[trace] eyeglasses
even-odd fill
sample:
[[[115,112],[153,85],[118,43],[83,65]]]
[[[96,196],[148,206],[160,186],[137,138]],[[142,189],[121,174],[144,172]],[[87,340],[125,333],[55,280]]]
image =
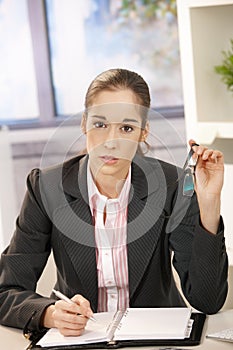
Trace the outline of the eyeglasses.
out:
[[[198,144],[194,143],[193,143],[189,152],[185,163],[183,167],[184,173],[183,191],[183,195],[186,196],[190,197],[193,195],[194,191],[194,181],[195,169],[198,159],[198,157],[194,152],[192,148],[194,146],[199,146]]]

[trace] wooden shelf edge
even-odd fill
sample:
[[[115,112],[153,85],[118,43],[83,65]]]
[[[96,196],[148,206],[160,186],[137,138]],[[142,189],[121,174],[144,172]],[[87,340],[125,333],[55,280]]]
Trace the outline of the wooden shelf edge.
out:
[[[233,4],[233,1],[231,0],[196,0],[188,0],[184,6],[187,6],[189,8],[203,7],[218,6],[229,5]],[[180,0],[182,1],[184,0]]]

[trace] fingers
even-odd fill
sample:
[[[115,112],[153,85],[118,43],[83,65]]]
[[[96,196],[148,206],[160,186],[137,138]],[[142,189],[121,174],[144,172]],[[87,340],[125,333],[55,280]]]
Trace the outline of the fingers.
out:
[[[190,147],[192,147],[196,145],[198,145],[194,139],[190,139],[189,142]]]
[[[203,157],[201,158],[204,160],[210,160],[216,163],[217,163],[219,159],[223,156],[221,152],[216,150],[210,149],[205,149],[202,151],[203,150],[199,150],[198,149],[197,154]]]
[[[76,306],[77,304],[79,308],[79,313],[83,315],[88,318],[92,317],[93,315],[93,313],[91,309],[89,301],[82,296],[83,295],[77,294],[79,295],[75,295],[71,300],[75,302]]]
[[[89,301],[84,298],[80,295],[76,295],[71,299],[74,303],[68,303],[62,300],[57,301],[54,306],[54,311],[52,316],[54,321],[54,325],[59,329],[60,333],[66,336],[78,336],[82,334],[84,330],[87,323],[88,319],[93,313],[90,307]]]
[[[193,150],[198,156],[198,157],[204,161],[209,161],[213,163],[219,163],[223,164],[223,154],[221,151],[212,149],[208,149],[207,147],[200,145],[197,144],[195,140],[191,139],[189,142],[190,148],[191,146]]]
[[[81,315],[76,314],[78,313],[73,313],[73,311],[67,310],[66,305],[67,303],[63,301],[58,301],[55,305],[55,309],[53,313],[54,325],[59,329],[60,333],[66,336],[70,335],[77,336],[81,335],[83,332],[85,328],[87,322],[87,318]],[[70,304],[68,308],[69,310],[70,306]]]

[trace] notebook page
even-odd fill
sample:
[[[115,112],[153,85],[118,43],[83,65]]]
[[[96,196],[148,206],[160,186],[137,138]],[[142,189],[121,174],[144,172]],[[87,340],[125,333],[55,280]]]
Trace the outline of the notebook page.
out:
[[[186,336],[186,332],[188,324],[191,314],[191,308],[130,308],[126,310],[126,311],[120,322],[118,327],[115,332],[114,340],[125,340],[148,339],[184,339]]]
[[[56,328],[51,328],[40,340],[37,344],[42,347],[55,346],[76,345],[81,344],[94,343],[107,341],[111,340],[107,336],[107,330],[109,327],[109,323],[110,325],[114,316],[114,312],[105,312],[101,313],[96,313],[93,315],[96,320],[96,322],[89,320],[83,334],[79,336],[64,337]]]

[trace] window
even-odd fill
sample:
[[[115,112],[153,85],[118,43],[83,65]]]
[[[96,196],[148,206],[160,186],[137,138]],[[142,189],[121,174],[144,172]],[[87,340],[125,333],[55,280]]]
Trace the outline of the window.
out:
[[[0,64],[1,68],[0,81],[0,120],[5,121],[12,119],[27,119],[36,118],[38,114],[37,90],[35,77],[30,29],[28,20],[27,5],[27,0],[1,0],[0,3]]]
[[[182,104],[181,81],[180,72],[178,34],[175,1],[167,1],[167,6],[160,1],[138,1],[94,0],[81,1],[69,0],[68,4],[66,0],[47,0],[46,3],[52,72],[57,114],[60,115],[73,114],[83,109],[84,96],[87,88],[93,77],[104,70],[115,67],[128,68],[136,71],[143,76],[151,88],[152,106],[176,106]]]
[[[157,0],[22,0],[0,0],[0,48],[1,52],[0,61],[1,66],[0,83],[0,124],[7,124],[21,122],[36,125],[57,124],[62,118],[79,112],[83,110],[85,92],[91,80],[101,71],[114,67],[120,67],[134,70],[141,74],[149,84],[152,98],[152,107],[162,111],[163,115],[183,115],[181,81],[176,6],[175,0],[162,1]]]

